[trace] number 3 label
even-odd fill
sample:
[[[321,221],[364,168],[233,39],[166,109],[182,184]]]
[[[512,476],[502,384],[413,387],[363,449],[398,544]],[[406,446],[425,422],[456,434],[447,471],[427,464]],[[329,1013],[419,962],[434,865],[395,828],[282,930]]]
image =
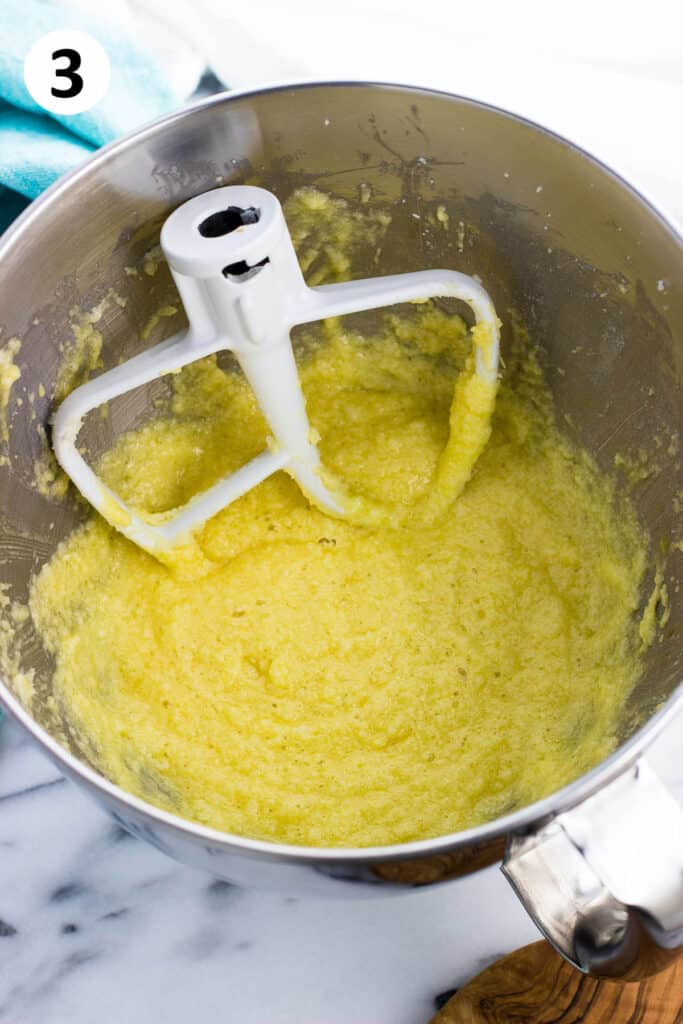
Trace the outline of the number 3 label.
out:
[[[104,48],[93,36],[78,30],[58,30],[42,36],[30,49],[24,63],[24,82],[33,99],[47,111],[57,114],[78,114],[90,109],[104,97],[109,85],[111,71],[109,59]]]
[[[70,83],[67,88],[59,89],[53,86],[51,90],[51,95],[61,98],[75,98],[84,90],[83,77],[77,73],[77,69],[81,67],[82,61],[80,54],[77,50],[68,48],[61,48],[53,52],[52,58],[55,62],[59,58],[66,58],[68,62],[67,66],[55,71],[55,75],[68,79]]]

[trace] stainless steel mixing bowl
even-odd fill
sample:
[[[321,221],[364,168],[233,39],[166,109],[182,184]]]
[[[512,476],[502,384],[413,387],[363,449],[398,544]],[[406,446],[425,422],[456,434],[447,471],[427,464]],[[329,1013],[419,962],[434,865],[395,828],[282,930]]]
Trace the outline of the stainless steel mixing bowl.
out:
[[[287,847],[222,834],[176,817],[122,791],[99,774],[64,726],[50,697],[52,664],[28,622],[5,652],[4,704],[67,775],[92,794],[121,825],[170,855],[245,885],[360,894],[445,881],[499,860],[530,911],[557,947],[582,969],[617,974],[658,965],[657,947],[673,948],[683,940],[683,825],[680,810],[642,761],[642,753],[674,709],[681,675],[681,603],[675,592],[683,558],[669,550],[680,528],[681,462],[675,451],[683,411],[683,242],[652,207],[610,170],[557,136],[498,110],[444,94],[384,85],[326,84],[217,97],[151,125],[101,151],[33,204],[4,236],[0,252],[0,321],[3,340],[19,336],[21,373],[9,406],[9,463],[0,468],[0,572],[10,598],[26,601],[30,579],[85,513],[72,496],[61,502],[37,494],[32,480],[53,405],[51,393],[74,307],[90,309],[113,289],[127,303],[107,302],[98,327],[104,335],[103,362],[106,368],[146,346],[140,329],[160,306],[176,298],[165,266],[154,276],[130,274],[157,241],[161,221],[178,203],[219,183],[250,182],[267,186],[282,199],[307,182],[352,200],[391,206],[392,220],[379,267],[357,264],[357,275],[410,271],[442,265],[482,277],[507,325],[514,309],[544,350],[554,396],[569,430],[611,472],[616,453],[645,452],[655,470],[633,489],[638,512],[652,535],[653,556],[663,560],[672,603],[670,619],[649,652],[644,674],[624,716],[621,747],[599,767],[548,798],[475,829],[442,838],[384,849],[324,850]],[[94,446],[139,417],[150,395],[143,395],[98,426]],[[35,695],[29,708],[22,705],[18,669],[34,671]],[[179,329],[178,317],[162,321],[154,337]],[[448,211],[450,231],[435,217],[439,205]]]

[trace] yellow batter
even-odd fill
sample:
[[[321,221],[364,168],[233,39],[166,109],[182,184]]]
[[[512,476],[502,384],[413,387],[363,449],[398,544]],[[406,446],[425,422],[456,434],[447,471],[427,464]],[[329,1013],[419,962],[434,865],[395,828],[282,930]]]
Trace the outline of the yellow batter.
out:
[[[611,484],[557,430],[548,393],[530,347],[521,332],[504,370],[488,444],[454,505],[429,517],[369,528],[324,516],[282,472],[212,519],[196,538],[201,557],[177,574],[142,552],[96,517],[70,537],[34,583],[30,610],[56,662],[55,693],[70,722],[102,771],[125,788],[169,810],[226,831],[271,840],[322,846],[386,844],[442,834],[482,822],[552,791],[603,758],[614,746],[621,709],[640,672],[638,606],[647,546],[630,510],[616,506]],[[324,463],[350,490],[384,506],[415,506],[426,502],[448,437],[450,401],[472,345],[463,323],[428,304],[401,318],[388,316],[376,338],[361,338],[330,324],[307,343],[299,365],[310,419],[319,432]],[[120,440],[100,466],[106,482],[137,508],[157,513],[175,507],[263,448],[267,432],[246,384],[208,358],[174,377],[170,412]]]

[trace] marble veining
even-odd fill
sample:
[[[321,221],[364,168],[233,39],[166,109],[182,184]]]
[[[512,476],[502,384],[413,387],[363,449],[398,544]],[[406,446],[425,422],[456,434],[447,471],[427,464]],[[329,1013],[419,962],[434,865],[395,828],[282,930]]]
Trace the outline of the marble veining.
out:
[[[182,1024],[218,1020],[243,1024],[424,1024],[453,991],[499,956],[538,937],[538,933],[495,867],[445,887],[362,901],[312,900],[243,890],[177,864],[123,831],[61,775],[11,722],[0,727],[0,1024]],[[651,761],[683,803],[683,714],[652,748]]]

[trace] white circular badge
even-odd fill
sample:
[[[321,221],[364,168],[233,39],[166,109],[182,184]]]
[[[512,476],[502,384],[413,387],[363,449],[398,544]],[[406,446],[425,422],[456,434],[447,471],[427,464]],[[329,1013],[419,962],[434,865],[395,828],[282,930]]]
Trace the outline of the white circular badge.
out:
[[[24,80],[29,93],[38,104],[51,113],[64,115],[81,113],[91,108],[103,98],[109,86],[111,71],[109,58],[104,48],[94,37],[83,31],[64,29],[44,34],[29,50],[24,63]]]

